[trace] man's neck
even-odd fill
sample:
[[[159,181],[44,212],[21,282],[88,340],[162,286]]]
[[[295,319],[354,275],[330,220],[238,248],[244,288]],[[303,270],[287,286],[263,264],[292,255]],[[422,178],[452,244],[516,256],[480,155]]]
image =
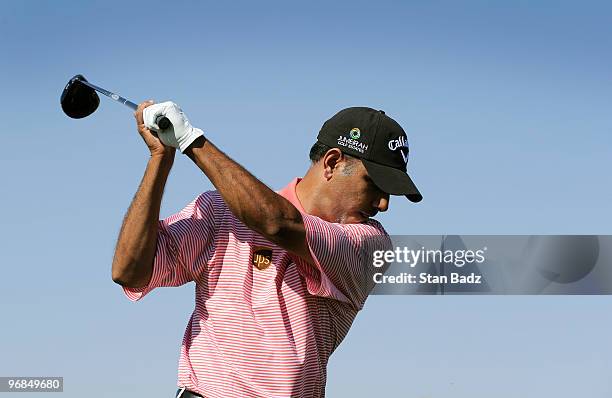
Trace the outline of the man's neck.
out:
[[[320,210],[321,203],[319,203],[324,196],[322,194],[320,185],[314,175],[313,168],[310,168],[305,175],[296,186],[296,195],[303,208],[306,212],[308,214],[321,217]]]

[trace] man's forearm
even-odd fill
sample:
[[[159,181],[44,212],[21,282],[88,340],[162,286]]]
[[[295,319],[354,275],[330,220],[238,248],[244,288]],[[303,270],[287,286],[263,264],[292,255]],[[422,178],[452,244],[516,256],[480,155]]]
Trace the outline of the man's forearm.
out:
[[[199,138],[185,152],[207,176],[215,186],[234,215],[247,226],[270,240],[290,249],[294,241],[303,239],[304,230],[302,217],[298,210],[287,200],[273,191],[208,141],[203,138]]]
[[[124,219],[119,236],[115,251],[112,268],[112,277],[115,282],[127,287],[140,287],[145,286],[149,283],[152,273],[157,240],[159,214],[163,192],[173,161],[173,157],[152,156],[148,163],[141,183]]]

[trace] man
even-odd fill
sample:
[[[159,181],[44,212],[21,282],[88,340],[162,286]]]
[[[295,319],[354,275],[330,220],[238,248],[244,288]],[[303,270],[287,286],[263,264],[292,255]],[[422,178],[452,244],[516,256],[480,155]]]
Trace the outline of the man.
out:
[[[208,141],[200,129],[194,128],[178,106],[170,102],[155,104],[149,101],[139,105],[135,114],[139,132],[151,153],[143,179],[123,222],[112,266],[113,280],[122,286],[129,299],[137,301],[156,287],[179,286],[192,281],[196,283],[196,305],[186,330],[180,354],[177,397],[324,397],[328,358],[342,341],[373,287],[371,252],[388,246],[389,239],[382,226],[370,217],[388,209],[390,195],[405,195],[414,202],[421,200],[421,195],[406,173],[408,146],[403,128],[383,112],[368,108],[347,108],[324,123],[310,154],[312,165],[302,179],[297,178],[277,194]],[[163,189],[174,159],[175,147],[188,156],[207,176],[217,189],[200,195],[179,213],[158,222]],[[173,123],[169,129],[160,131],[155,121],[162,114]]]

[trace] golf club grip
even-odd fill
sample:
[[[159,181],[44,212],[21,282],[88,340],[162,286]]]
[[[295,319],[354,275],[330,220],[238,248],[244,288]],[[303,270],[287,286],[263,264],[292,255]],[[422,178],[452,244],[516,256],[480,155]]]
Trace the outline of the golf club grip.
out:
[[[171,125],[171,123],[169,119],[164,116],[160,116],[156,119],[156,123],[162,131],[170,127]]]

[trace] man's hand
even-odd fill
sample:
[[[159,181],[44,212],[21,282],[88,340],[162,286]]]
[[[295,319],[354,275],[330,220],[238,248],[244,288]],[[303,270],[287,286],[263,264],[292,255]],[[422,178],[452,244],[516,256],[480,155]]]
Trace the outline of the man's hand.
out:
[[[175,152],[175,147],[171,146],[167,146],[162,143],[155,133],[145,126],[143,115],[144,109],[154,104],[154,102],[150,100],[139,104],[137,109],[134,114],[137,124],[138,131],[145,142],[151,153],[151,156],[160,156],[173,159]]]
[[[148,129],[156,131],[159,138],[164,145],[178,148],[184,153],[187,148],[198,138],[203,136],[203,131],[192,126],[186,116],[178,105],[172,102],[164,102],[159,104],[155,104],[144,108],[143,113],[144,126]],[[156,123],[158,116],[165,116],[172,124],[168,129],[161,130]]]

